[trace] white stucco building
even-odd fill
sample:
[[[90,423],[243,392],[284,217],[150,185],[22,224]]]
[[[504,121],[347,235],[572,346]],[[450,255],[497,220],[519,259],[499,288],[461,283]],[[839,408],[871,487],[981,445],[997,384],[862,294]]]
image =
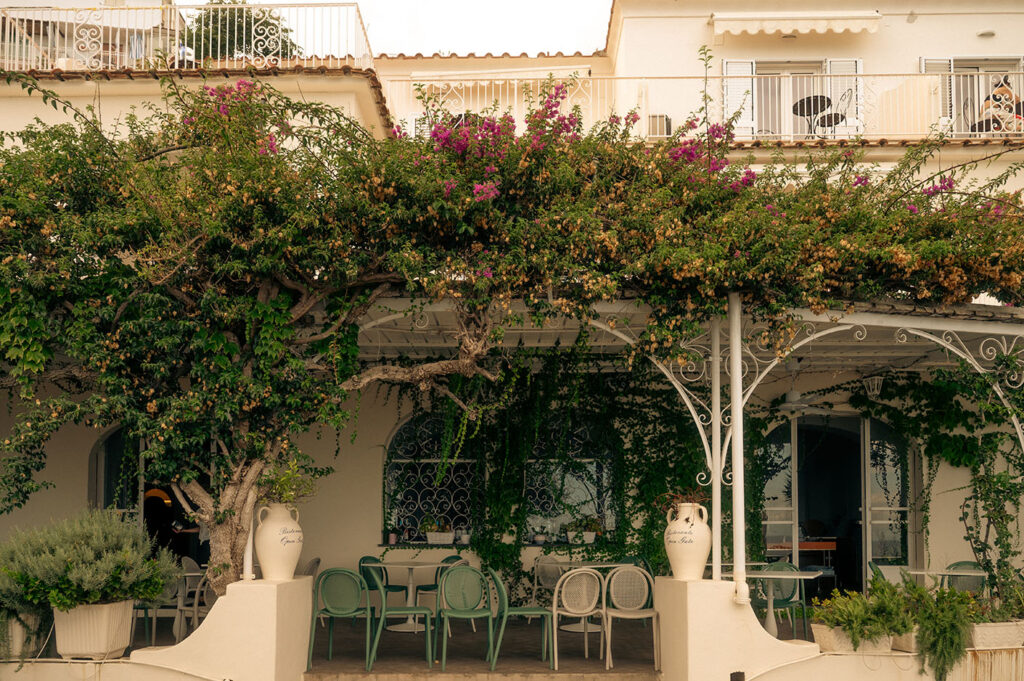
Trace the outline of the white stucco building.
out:
[[[666,137],[685,123],[707,92],[712,119],[736,118],[735,156],[762,165],[778,150],[792,159],[824,145],[862,147],[866,163],[891,166],[913,142],[938,132],[949,135],[934,168],[1010,151],[991,164],[978,166],[978,177],[993,176],[1024,157],[1024,6],[1016,0],[979,0],[966,6],[939,0],[919,3],[813,2],[614,0],[604,48],[587,55],[373,55],[355,5],[319,5],[276,9],[303,51],[288,53],[279,34],[247,57],[223,54],[189,37],[189,26],[203,10],[168,4],[146,8],[113,4],[89,12],[41,7],[0,10],[0,68],[25,72],[77,104],[94,106],[105,124],[112,125],[138,104],[159,98],[162,74],[193,84],[248,75],[250,68],[284,92],[341,106],[382,137],[396,124],[413,133],[426,125],[415,88],[439,96],[454,113],[471,113],[495,104],[521,118],[528,98],[548,75],[570,83],[569,103],[580,106],[587,124],[636,109],[640,134],[652,140]],[[869,575],[869,560],[888,572],[973,559],[957,522],[968,472],[943,465],[934,482],[930,541],[925,545],[914,500],[922,487],[922,460],[913,452],[906,468],[876,454],[895,446],[886,424],[862,418],[841,404],[824,409],[795,395],[789,419],[770,436],[786,462],[766,486],[765,532],[769,555],[833,567],[837,582],[859,589]],[[744,380],[752,404],[768,402],[792,390],[804,393],[892,368],[945,366],[958,351],[986,367],[978,345],[987,337],[1022,341],[1024,314],[1020,309],[980,305],[936,312],[880,304],[839,323],[806,314],[818,337],[777,367],[766,354],[754,362],[765,378],[755,386],[756,371]],[[416,463],[394,446],[410,411],[385,391],[369,390],[363,397],[353,442],[343,433],[340,458],[334,459],[335,432],[310,433],[301,444],[321,462],[339,469],[302,508],[306,559],[320,556],[323,566],[354,566],[360,556],[382,552],[382,530],[403,520],[387,502],[390,484]],[[0,533],[93,506],[127,503],[117,489],[118,468],[133,449],[116,434],[68,426],[52,440],[45,478],[55,484],[0,521]],[[428,341],[436,351],[448,342],[444,312],[429,315],[424,329],[411,329],[380,311],[369,315],[362,337],[364,360],[395,355]],[[51,123],[63,117],[13,85],[0,85],[0,127],[17,130],[38,116]],[[424,546],[392,549],[390,556],[416,556]],[[472,492],[453,480],[449,500]],[[713,53],[706,73],[698,55],[703,45]],[[811,457],[822,446],[834,454],[827,463]],[[893,333],[907,327],[914,332],[898,344]],[[10,427],[10,415],[0,413],[0,433]],[[528,565],[539,550],[527,547],[522,560]],[[682,678],[710,678],[691,667]],[[956,342],[938,343],[945,332],[956,334]],[[469,524],[453,511],[451,524]]]

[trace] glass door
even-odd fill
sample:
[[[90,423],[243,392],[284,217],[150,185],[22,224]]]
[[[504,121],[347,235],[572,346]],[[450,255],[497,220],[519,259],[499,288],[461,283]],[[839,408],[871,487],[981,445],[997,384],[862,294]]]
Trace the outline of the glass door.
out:
[[[889,426],[875,419],[864,419],[862,424],[864,494],[862,523],[864,528],[863,552],[865,557],[863,571],[865,582],[872,576],[868,561],[876,564],[889,579],[899,580],[899,568],[908,568],[910,560],[909,521],[909,470],[908,457]]]

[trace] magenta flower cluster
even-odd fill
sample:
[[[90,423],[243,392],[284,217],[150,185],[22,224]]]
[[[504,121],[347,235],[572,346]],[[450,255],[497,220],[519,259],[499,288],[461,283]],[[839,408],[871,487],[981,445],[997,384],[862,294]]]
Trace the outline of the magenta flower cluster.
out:
[[[955,186],[955,182],[953,178],[949,177],[944,177],[937,183],[923,189],[922,192],[925,196],[931,197],[944,192],[951,191]]]
[[[486,182],[484,183],[475,183],[473,190],[474,200],[478,202],[497,198],[499,196],[499,192],[494,182]]]
[[[439,122],[432,127],[430,136],[434,143],[435,151],[451,150],[462,156],[490,159],[503,159],[506,154],[506,149],[514,137],[515,131],[515,122],[511,115],[506,114],[499,119],[488,117],[481,119],[477,125],[471,125],[464,121],[451,124]]]
[[[266,138],[258,142],[258,152],[260,155],[277,154],[279,151],[277,140],[274,134],[269,134]]]
[[[229,104],[248,101],[257,94],[258,88],[255,83],[241,78],[234,85],[228,84],[215,87],[204,86],[203,91],[213,100],[215,112],[223,116],[229,116]]]
[[[861,175],[856,175],[852,184],[853,187],[869,186],[869,180],[867,176]]]

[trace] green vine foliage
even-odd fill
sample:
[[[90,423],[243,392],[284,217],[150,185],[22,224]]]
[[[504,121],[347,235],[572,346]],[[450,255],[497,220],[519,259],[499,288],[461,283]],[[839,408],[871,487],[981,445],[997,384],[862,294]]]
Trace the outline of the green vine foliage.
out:
[[[506,359],[498,353],[505,328],[557,318],[587,321],[601,302],[633,300],[649,311],[631,356],[675,357],[711,316],[721,315],[728,292],[740,292],[747,313],[770,324],[780,350],[789,343],[792,307],[839,308],[884,296],[927,305],[958,304],[986,291],[1011,304],[1024,301],[1024,230],[1019,195],[1003,190],[1017,165],[982,183],[971,178],[968,165],[930,172],[943,140],[924,140],[886,173],[866,167],[859,152],[841,149],[813,156],[798,168],[779,162],[757,172],[730,158],[732,131],[699,113],[665,142],[649,145],[633,133],[639,114],[625,111],[585,131],[582,115],[567,104],[568,84],[550,82],[538,93],[518,130],[511,114],[493,111],[459,119],[437,109],[427,135],[376,134],[331,105],[289,99],[266,83],[242,79],[191,90],[168,78],[163,101],[106,129],[95,115],[72,110],[67,125],[35,125],[4,137],[0,162],[0,386],[12,391],[19,423],[0,443],[0,512],[19,508],[42,485],[46,441],[63,425],[123,426],[128,437],[146,442],[145,469],[155,482],[179,485],[211,527],[211,563],[228,566],[217,588],[238,575],[251,496],[240,492],[267,464],[286,459],[295,434],[320,424],[343,429],[351,416],[344,406],[351,394],[381,380],[444,388],[448,377],[495,379]],[[453,356],[422,362],[360,363],[358,325],[373,306],[393,294],[414,298],[416,305],[438,302],[451,306],[460,330]],[[1,73],[57,108],[69,105],[25,75]],[[666,460],[670,480],[691,479]],[[502,514],[515,515],[507,499],[494,498]],[[473,423],[451,442],[469,444]]]
[[[475,461],[476,479],[484,482],[472,501],[472,548],[484,564],[501,571],[520,599],[528,592],[529,575],[522,569],[522,550],[531,540],[530,516],[533,512],[524,481],[541,467],[549,480],[549,492],[560,513],[571,519],[562,530],[600,528],[595,544],[547,543],[542,550],[585,559],[637,559],[658,574],[669,574],[663,539],[666,523],[662,499],[669,492],[697,487],[699,474],[706,473],[704,452],[695,427],[676,393],[646,361],[630,366],[588,353],[584,338],[572,348],[525,352],[497,385],[479,379],[451,382],[454,394],[467,405],[464,409],[444,397],[432,405],[420,400],[415,411],[420,414],[441,413],[441,450],[447,453],[446,461]],[[764,467],[760,447],[765,421],[751,420],[748,424],[747,484],[753,489],[748,493],[747,523],[749,555],[755,560],[763,554],[761,486]],[[568,477],[584,480],[591,489],[601,488],[593,470],[576,459],[568,439],[583,430],[588,434],[585,456],[598,458],[610,484],[603,517],[589,516],[590,502],[564,502],[564,486]],[[731,524],[727,510],[722,534],[730,544]],[[722,508],[731,508],[731,496],[727,487]],[[388,514],[397,499],[385,499],[385,518]],[[549,540],[559,533],[554,526]]]
[[[969,469],[971,478],[959,518],[976,561],[988,575],[988,582],[994,596],[1005,601],[1021,579],[1015,563],[1021,554],[1018,522],[1024,491],[1024,452],[1013,431],[1012,417],[1024,415],[1020,391],[1006,391],[1009,407],[1000,400],[992,388],[1000,373],[980,375],[965,363],[948,369],[934,369],[928,374],[912,372],[891,372],[886,374],[879,397],[870,400],[857,383],[838,386],[829,390],[851,390],[850,404],[864,413],[887,422],[894,433],[916,446],[926,460],[924,487],[918,501],[927,538],[932,486],[940,463]],[[1018,364],[1005,357],[997,360],[999,371],[1014,371]]]

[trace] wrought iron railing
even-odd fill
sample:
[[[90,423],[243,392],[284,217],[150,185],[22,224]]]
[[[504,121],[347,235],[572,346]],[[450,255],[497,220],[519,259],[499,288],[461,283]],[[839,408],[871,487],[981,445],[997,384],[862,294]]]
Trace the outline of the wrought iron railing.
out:
[[[355,3],[332,4],[273,4],[167,5],[144,7],[103,7],[67,9],[47,7],[0,7],[0,68],[19,71],[59,69],[69,71],[182,68],[317,67],[337,68],[346,65],[362,68],[372,68],[372,54],[359,10]]]
[[[957,137],[1024,135],[1024,73],[765,75],[717,77],[610,78],[565,76],[557,79],[567,85],[566,107],[579,106],[586,127],[614,115],[623,116],[633,109],[640,114],[636,132],[648,138],[666,137],[679,129],[703,106],[714,123],[733,118],[737,139],[792,142],[860,138],[916,139],[940,132]],[[520,125],[531,98],[536,98],[546,80],[493,77],[485,78],[392,79],[385,84],[390,114],[412,132],[432,125],[423,103],[423,96],[442,103],[446,109],[459,115],[487,110],[510,111]]]

